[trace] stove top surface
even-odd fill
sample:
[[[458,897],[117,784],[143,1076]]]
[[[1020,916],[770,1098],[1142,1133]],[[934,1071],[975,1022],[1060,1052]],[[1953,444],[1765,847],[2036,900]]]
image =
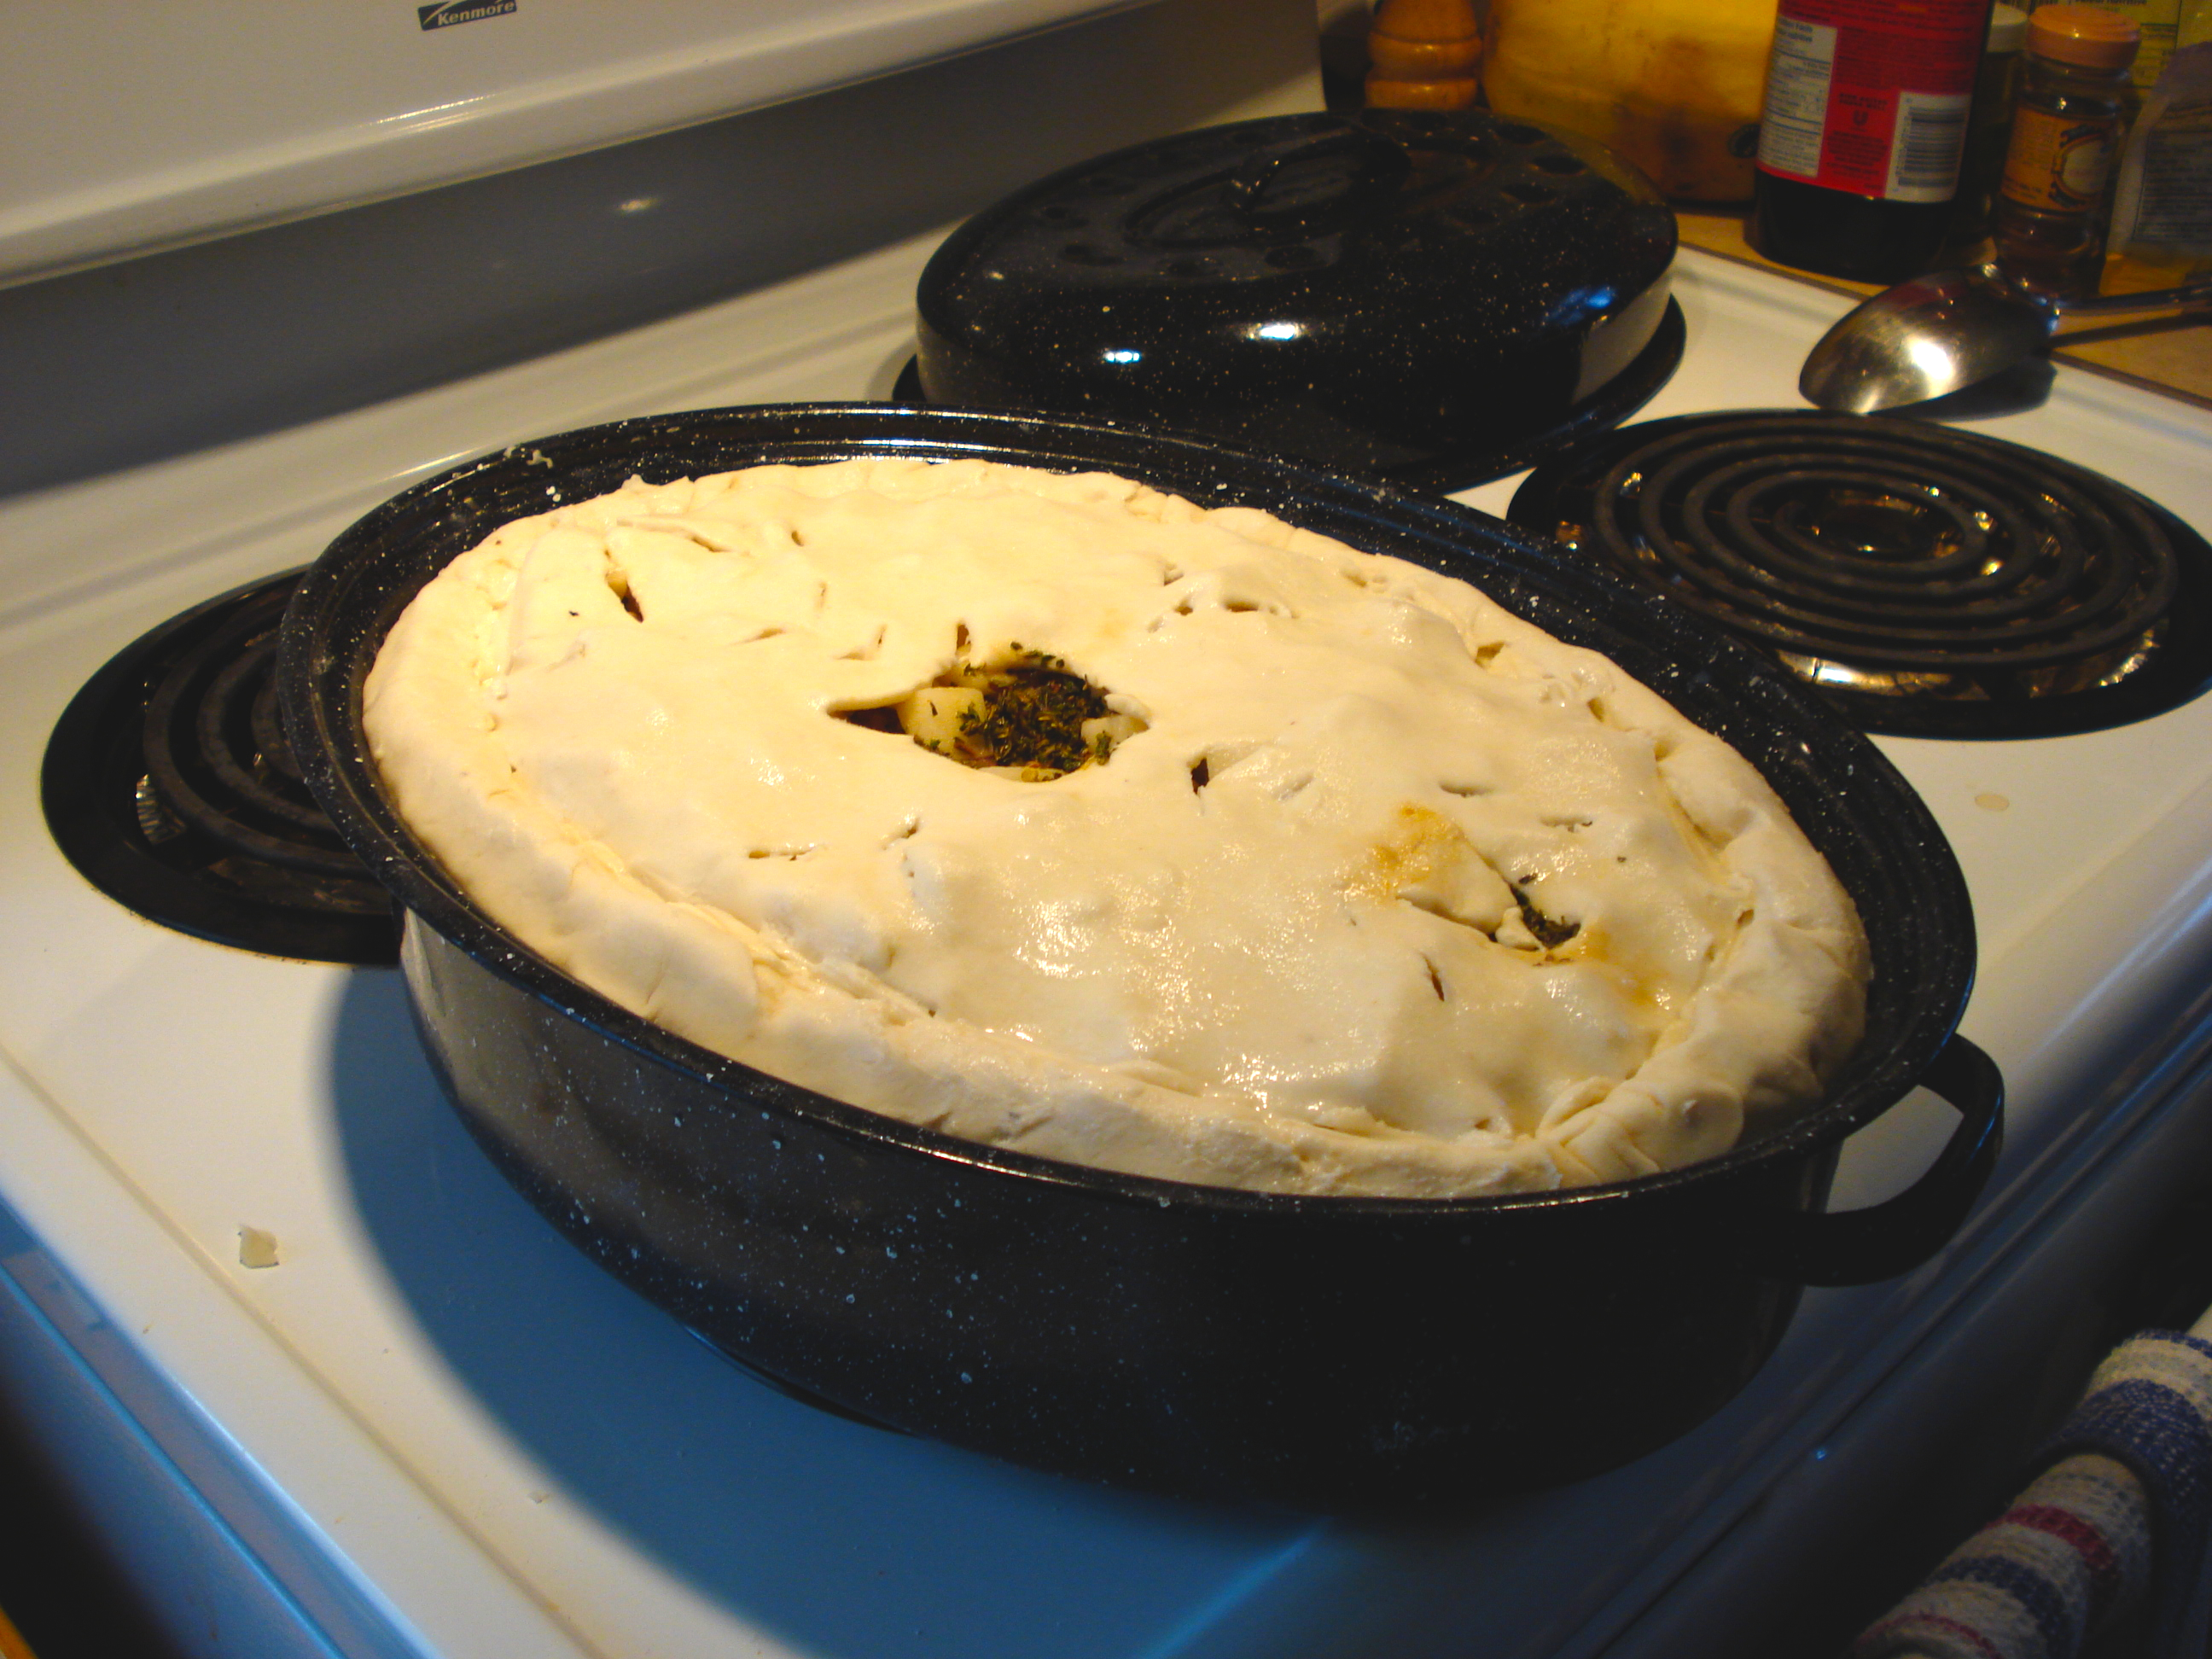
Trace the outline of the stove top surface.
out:
[[[1904,1281],[1810,1295],[1775,1360],[1720,1418],[1632,1468],[1443,1528],[1393,1528],[1173,1503],[1072,1485],[832,1418],[764,1389],[603,1274],[539,1220],[468,1141],[428,1073],[393,974],[265,957],[173,933],[136,918],[81,880],[47,835],[35,787],[45,740],[76,688],[134,637],[215,592],[299,564],[368,506],[465,456],[540,434],[650,410],[884,394],[910,349],[910,299],[927,239],[605,342],[253,442],[0,505],[0,699],[9,707],[0,836],[0,1262],[175,1446],[207,1448],[188,1472],[343,1651],[399,1654],[1234,1655],[1460,1651],[1475,1627],[1495,1655],[1668,1652],[1685,1607],[1776,1573],[1790,1549],[1810,1552],[1840,1493],[1941,1427],[1963,1386],[1953,1349],[2024,1294],[2035,1241],[2172,1113],[2212,932],[2212,700],[2095,732],[1968,744],[1884,740],[1953,838],[1977,903],[1982,977],[1963,1029],[1998,1059],[2012,1087],[2010,1150],[1978,1218],[1942,1260]],[[1676,274],[1689,348],[1652,416],[1787,402],[1802,349],[1847,303],[1765,275],[1688,254]],[[2212,524],[2212,416],[2065,371],[2047,405],[1976,425],[2113,476],[2197,526]],[[1949,1132],[1948,1111],[1916,1096],[1851,1143],[1834,1203],[1872,1202],[1911,1180]],[[274,1238],[276,1266],[243,1264],[245,1228]],[[1896,1400],[1929,1388],[1953,1403],[1897,1418]],[[1512,480],[1462,497],[1500,512]],[[1735,1532],[1758,1510],[1758,1553]]]
[[[157,625],[106,664],[71,701],[47,742],[40,792],[50,831],[85,879],[139,915],[198,937],[275,956],[390,967],[398,962],[398,920],[394,902],[345,845],[308,790],[284,729],[273,673],[276,634],[297,578],[289,572],[216,597]]]
[[[2057,735],[2142,719],[2194,699],[2212,678],[2212,546],[2165,508],[2091,470],[1991,437],[1910,420],[1752,409],[1674,417],[1589,437],[1542,462],[1516,493],[1509,516],[1577,554],[1611,564],[1774,653],[1867,730],[1910,736],[1988,738]]]

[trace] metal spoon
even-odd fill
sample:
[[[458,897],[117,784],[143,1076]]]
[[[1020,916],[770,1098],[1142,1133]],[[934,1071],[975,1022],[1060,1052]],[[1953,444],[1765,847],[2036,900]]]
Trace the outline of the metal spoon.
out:
[[[1892,288],[1866,301],[1836,324],[1813,349],[1800,376],[1800,392],[1818,408],[1862,414],[1943,396],[1993,376],[2046,348],[2061,317],[2212,307],[2212,276],[2169,289],[2080,299],[2059,299],[2009,283],[1985,268],[1936,271]]]

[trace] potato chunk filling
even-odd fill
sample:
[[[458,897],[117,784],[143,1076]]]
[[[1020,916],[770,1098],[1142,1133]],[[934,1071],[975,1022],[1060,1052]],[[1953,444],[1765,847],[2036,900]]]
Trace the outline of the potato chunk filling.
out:
[[[899,726],[919,744],[969,766],[1039,782],[1106,761],[1121,742],[1146,726],[1134,714],[1114,709],[1109,694],[1057,657],[1015,647],[996,662],[981,665],[963,660],[894,707]]]

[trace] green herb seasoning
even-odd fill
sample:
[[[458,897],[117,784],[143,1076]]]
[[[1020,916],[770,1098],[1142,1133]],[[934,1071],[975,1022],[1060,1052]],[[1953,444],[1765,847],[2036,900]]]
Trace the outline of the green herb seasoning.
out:
[[[1131,714],[1110,712],[1107,692],[1055,656],[1014,645],[1003,659],[981,666],[961,659],[953,667],[889,709],[847,711],[840,717],[860,724],[903,730],[920,745],[971,767],[1016,773],[1029,781],[1043,781],[1108,759],[1119,742],[1145,728],[1146,721]]]
[[[1083,722],[1102,717],[1108,712],[1103,692],[1055,657],[1036,653],[1023,653],[987,670],[959,670],[955,683],[975,685],[982,698],[963,714],[957,742],[972,764],[1039,768],[1066,773],[1104,756],[1099,747],[1104,737],[1086,738]]]

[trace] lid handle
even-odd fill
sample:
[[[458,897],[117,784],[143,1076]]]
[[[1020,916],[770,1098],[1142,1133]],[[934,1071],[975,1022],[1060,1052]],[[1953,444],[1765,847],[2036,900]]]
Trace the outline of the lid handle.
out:
[[[1359,125],[1348,124],[1331,131],[1298,136],[1262,147],[1240,164],[1224,188],[1223,199],[1233,211],[1251,218],[1302,216],[1320,210],[1334,209],[1355,191],[1393,190],[1411,169],[1401,146]],[[1266,197],[1287,166],[1328,159],[1340,155],[1353,157],[1358,165],[1340,187],[1323,198],[1303,200],[1271,208]]]

